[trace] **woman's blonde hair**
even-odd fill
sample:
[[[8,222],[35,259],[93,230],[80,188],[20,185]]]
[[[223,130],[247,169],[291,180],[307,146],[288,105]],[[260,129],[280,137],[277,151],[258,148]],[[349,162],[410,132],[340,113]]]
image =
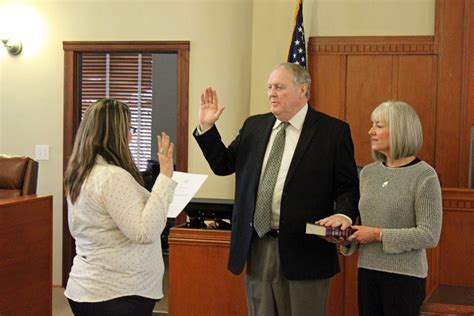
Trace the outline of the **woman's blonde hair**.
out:
[[[412,107],[407,103],[400,101],[386,101],[377,106],[373,111],[371,115],[372,122],[381,122],[387,125],[389,129],[389,147],[391,159],[396,160],[402,158],[416,155],[422,145],[423,139],[421,122],[418,116]],[[384,154],[376,151],[372,151],[372,155],[375,160],[386,162],[386,158]]]
[[[72,153],[69,161],[64,180],[66,193],[73,203],[77,200],[84,182],[90,173],[95,163],[97,155],[100,155],[110,164],[118,166],[126,170],[141,184],[143,184],[143,180],[133,160],[128,144],[129,127],[131,114],[127,105],[116,100],[110,99],[102,99],[93,104],[88,107],[80,124],[76,137]]]

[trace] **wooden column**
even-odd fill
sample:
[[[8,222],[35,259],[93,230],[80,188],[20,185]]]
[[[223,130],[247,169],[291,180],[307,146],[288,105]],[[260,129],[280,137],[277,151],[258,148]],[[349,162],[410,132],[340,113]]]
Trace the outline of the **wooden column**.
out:
[[[469,162],[469,139],[470,130],[467,119],[466,86],[467,75],[466,70],[467,61],[466,48],[469,18],[466,9],[471,0],[436,0],[436,25],[435,36],[439,51],[439,56],[437,86],[436,129],[435,167],[440,177],[443,187],[468,187]]]

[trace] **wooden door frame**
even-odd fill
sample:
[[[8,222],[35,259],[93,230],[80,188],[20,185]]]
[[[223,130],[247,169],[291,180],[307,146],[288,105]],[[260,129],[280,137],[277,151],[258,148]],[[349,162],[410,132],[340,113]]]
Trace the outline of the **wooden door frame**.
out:
[[[177,114],[176,165],[176,169],[180,171],[187,171],[188,159],[188,125],[189,75],[189,61],[190,41],[64,41],[63,45],[64,55],[64,89],[63,144],[63,175],[66,169],[72,150],[76,133],[81,119],[81,103],[79,99],[79,76],[78,61],[82,53],[91,52],[129,53],[133,52],[152,53],[177,53]],[[63,242],[62,265],[62,286],[65,288],[75,252],[75,245],[68,228],[67,203],[63,192]]]

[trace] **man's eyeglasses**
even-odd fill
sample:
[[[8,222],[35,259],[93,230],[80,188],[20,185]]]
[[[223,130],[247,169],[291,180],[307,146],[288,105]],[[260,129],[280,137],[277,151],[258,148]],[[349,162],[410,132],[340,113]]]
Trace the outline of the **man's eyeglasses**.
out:
[[[135,127],[131,127],[133,126],[129,127],[129,129],[131,133],[131,134],[135,134],[137,132],[137,128]]]

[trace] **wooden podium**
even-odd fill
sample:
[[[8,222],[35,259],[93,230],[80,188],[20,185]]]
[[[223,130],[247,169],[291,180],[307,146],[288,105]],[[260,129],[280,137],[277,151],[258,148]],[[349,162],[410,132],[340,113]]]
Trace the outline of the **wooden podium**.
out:
[[[0,221],[1,225],[0,234],[0,315],[52,315],[52,196],[40,197],[30,195],[16,198],[0,199]]]
[[[230,237],[230,231],[210,229],[190,229],[182,227],[175,227],[170,229],[169,240],[169,314],[174,316],[187,315],[247,315],[244,280],[244,272],[238,276],[234,275],[227,270],[227,265]]]

